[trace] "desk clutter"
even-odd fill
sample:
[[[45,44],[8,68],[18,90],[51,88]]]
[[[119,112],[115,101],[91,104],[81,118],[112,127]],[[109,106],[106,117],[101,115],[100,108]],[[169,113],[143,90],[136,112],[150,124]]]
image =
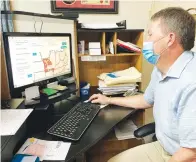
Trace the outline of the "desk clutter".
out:
[[[99,90],[105,95],[109,95],[124,94],[124,96],[133,95],[137,93],[138,89],[137,86],[138,88],[137,82],[141,82],[141,74],[135,67],[131,67],[129,68],[124,70],[108,73],[103,73],[98,76],[99,80],[99,86],[98,90]]]
[[[39,86],[33,86],[25,89],[25,94],[24,94],[27,101],[35,100],[39,100],[42,93],[42,95],[44,95],[49,96],[57,94],[59,91],[63,91],[69,88],[66,87],[68,86],[63,86],[58,84],[58,82],[52,82],[54,83],[47,84],[47,87],[40,90],[39,91]]]
[[[59,141],[48,141],[35,138],[28,138],[16,154],[13,158],[12,162],[37,162],[45,160],[65,160],[67,154],[71,145],[71,143]]]
[[[115,47],[113,42],[109,41],[106,46],[105,53],[101,47],[101,43],[99,42],[88,42],[84,40],[82,40],[78,42],[78,50],[79,54],[88,54],[94,56],[94,55],[98,55],[98,56],[103,54],[104,53],[109,54],[113,54],[115,53],[114,50]],[[117,49],[117,53],[139,53],[141,52],[141,48],[135,44],[134,44],[130,42],[126,42],[119,39],[117,39],[117,43],[116,45]]]

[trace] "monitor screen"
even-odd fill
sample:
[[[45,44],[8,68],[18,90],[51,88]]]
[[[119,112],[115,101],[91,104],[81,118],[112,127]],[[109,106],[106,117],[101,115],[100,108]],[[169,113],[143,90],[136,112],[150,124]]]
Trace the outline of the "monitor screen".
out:
[[[35,33],[10,33],[5,35],[5,39],[7,43],[7,52],[9,56],[7,63],[9,67],[8,71],[11,75],[12,84],[13,88],[18,88],[30,85],[41,81],[46,80],[60,76],[70,74],[72,73],[71,58],[71,34],[51,33],[53,34],[47,33],[43,33],[39,34]]]

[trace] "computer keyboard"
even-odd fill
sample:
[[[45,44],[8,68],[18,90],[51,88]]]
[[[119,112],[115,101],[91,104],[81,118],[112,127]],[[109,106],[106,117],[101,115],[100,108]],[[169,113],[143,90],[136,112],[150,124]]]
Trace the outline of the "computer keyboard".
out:
[[[92,121],[98,113],[100,109],[100,105],[96,104],[80,102],[76,105],[66,114],[56,123],[51,127],[48,131],[49,134],[72,140],[79,140],[80,138],[83,134]]]

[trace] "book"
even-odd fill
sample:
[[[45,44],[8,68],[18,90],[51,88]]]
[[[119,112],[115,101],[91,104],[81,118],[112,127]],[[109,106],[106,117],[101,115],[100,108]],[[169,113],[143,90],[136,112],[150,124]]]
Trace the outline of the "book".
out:
[[[134,51],[123,47],[119,45],[117,45],[117,53],[134,53]]]
[[[125,42],[119,39],[117,39],[117,45],[128,50],[136,52],[141,52],[140,46],[139,48],[138,46],[133,44],[129,42]]]

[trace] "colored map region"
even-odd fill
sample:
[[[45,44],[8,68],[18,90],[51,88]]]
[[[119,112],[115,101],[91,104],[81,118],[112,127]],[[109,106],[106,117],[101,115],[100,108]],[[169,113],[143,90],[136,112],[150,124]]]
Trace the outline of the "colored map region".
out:
[[[50,70],[54,72],[55,69],[54,68],[50,68],[51,65],[52,67],[52,61],[49,59],[47,58],[42,60],[44,65],[44,70],[45,72],[49,72]]]
[[[50,50],[48,53],[48,55],[45,53],[40,52],[33,55],[34,62],[35,66],[34,73],[34,80],[40,80],[38,79],[44,76],[44,77],[48,77],[57,76],[57,75],[65,72],[65,71],[69,71],[70,66],[68,66],[68,65],[70,61],[69,59],[70,59],[66,53],[67,52],[63,49],[59,49],[61,50]],[[42,69],[44,70],[39,70]]]

